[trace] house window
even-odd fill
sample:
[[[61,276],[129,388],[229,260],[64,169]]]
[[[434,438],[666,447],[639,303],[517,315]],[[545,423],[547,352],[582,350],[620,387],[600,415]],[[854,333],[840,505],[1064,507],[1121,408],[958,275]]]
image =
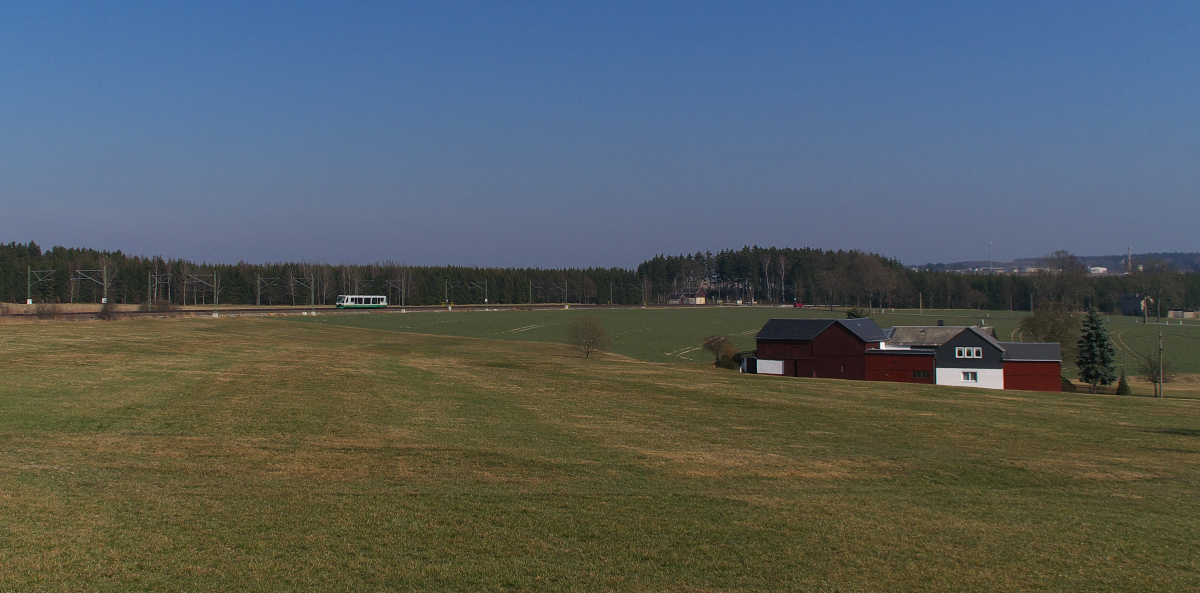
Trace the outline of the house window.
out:
[[[955,352],[955,358],[983,358],[983,349],[980,347],[956,347]]]
[[[963,371],[962,374],[962,380],[965,382],[978,382],[977,372],[973,371]]]
[[[928,379],[931,375],[930,371],[926,370],[912,370],[912,378],[917,379]]]

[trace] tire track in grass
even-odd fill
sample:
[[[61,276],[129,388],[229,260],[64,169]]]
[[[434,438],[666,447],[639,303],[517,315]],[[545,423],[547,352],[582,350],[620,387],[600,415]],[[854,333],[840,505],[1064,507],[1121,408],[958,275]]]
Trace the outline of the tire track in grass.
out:
[[[546,326],[543,324],[541,325],[531,325],[527,326],[503,331],[498,333],[502,334],[519,333],[531,330],[541,328]]]

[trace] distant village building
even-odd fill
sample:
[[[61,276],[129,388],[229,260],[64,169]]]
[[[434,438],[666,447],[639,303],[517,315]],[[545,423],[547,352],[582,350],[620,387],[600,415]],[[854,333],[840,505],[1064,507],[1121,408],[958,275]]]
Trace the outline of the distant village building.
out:
[[[1090,274],[1097,275],[1102,275],[1108,273],[1108,267],[1101,267],[1098,266],[1089,268]]]
[[[1148,309],[1148,301],[1150,300],[1146,295],[1140,294],[1124,294],[1119,297],[1117,307],[1121,314],[1127,316],[1142,316]]]
[[[707,296],[705,291],[701,288],[687,289],[681,292],[670,293],[667,297],[667,305],[704,305],[707,301]]]
[[[1176,310],[1171,310],[1167,313],[1169,318],[1178,319],[1194,319],[1198,318],[1197,313],[1192,311]]]

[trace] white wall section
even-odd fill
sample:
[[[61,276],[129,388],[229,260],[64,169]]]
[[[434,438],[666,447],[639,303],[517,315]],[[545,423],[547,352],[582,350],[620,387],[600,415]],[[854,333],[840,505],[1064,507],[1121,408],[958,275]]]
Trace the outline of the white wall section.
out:
[[[758,374],[780,375],[784,374],[783,369],[784,365],[782,360],[772,360],[758,359],[757,364],[757,370]]]
[[[935,376],[935,384],[942,385],[973,387],[992,389],[1004,389],[1003,369],[955,368],[937,368]],[[963,381],[963,372],[973,372],[977,374],[977,382]]]

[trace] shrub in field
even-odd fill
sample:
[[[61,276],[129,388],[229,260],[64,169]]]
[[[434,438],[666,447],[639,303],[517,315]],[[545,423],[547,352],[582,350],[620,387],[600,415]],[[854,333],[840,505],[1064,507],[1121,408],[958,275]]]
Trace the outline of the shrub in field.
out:
[[[603,350],[608,346],[610,339],[608,334],[598,319],[589,315],[573,318],[567,325],[567,340],[569,345],[583,353],[587,359],[591,353]]]
[[[57,303],[44,302],[36,304],[35,313],[38,319],[51,320],[60,318],[60,311]]]
[[[1132,391],[1127,381],[1126,375],[1123,369],[1118,382],[1116,394],[1119,395],[1132,395]]]
[[[735,346],[724,336],[719,336],[713,335],[705,339],[702,343],[703,349],[713,355],[715,359],[714,366],[721,368],[736,369],[740,366],[740,357],[739,352]]]
[[[846,319],[856,319],[865,318],[869,315],[857,307],[853,307],[846,311]]]
[[[102,305],[101,310],[96,314],[97,319],[109,321],[116,319],[117,315],[117,308],[115,304],[110,301]]]
[[[1174,375],[1171,362],[1158,350],[1152,350],[1147,353],[1136,353],[1139,359],[1137,363],[1137,375],[1153,385],[1156,391],[1155,395],[1161,397],[1163,383],[1172,382]]]

